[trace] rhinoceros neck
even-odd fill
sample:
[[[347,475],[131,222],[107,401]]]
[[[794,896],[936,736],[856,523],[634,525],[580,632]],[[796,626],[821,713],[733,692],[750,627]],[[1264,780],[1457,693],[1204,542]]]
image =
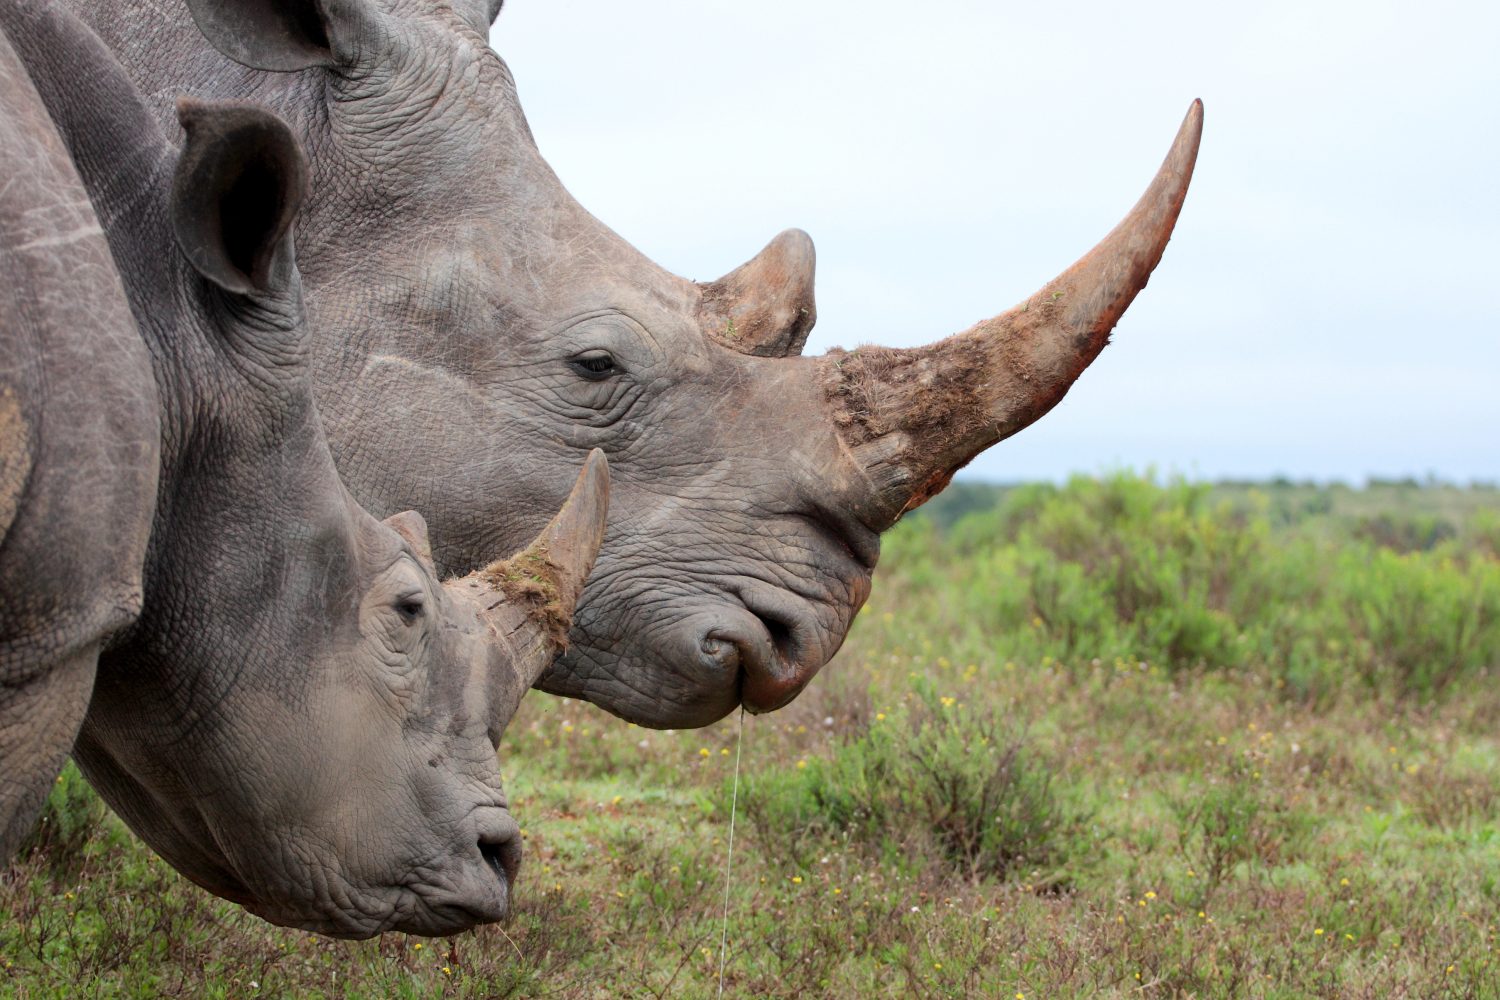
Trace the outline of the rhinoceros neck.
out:
[[[184,3],[167,4],[168,10],[122,12],[120,0],[58,0],[58,5],[64,7],[89,28],[124,67],[148,109],[168,136],[180,136],[174,108],[178,97],[185,94],[204,99],[237,98],[252,100],[284,110],[278,97],[289,90],[317,89],[320,85],[314,74],[269,74],[239,65],[211,48],[191,18]],[[316,101],[291,102],[296,106],[311,107]]]

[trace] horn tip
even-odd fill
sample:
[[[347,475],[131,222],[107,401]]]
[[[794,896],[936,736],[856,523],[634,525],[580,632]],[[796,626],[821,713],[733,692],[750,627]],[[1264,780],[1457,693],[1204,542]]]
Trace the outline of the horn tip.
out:
[[[1203,124],[1204,110],[1202,99],[1196,97],[1189,108],[1179,132],[1178,145],[1188,145],[1195,156],[1201,137]]]
[[[608,461],[603,451],[596,448],[590,451],[567,499],[544,535],[548,551],[548,560],[567,583],[565,589],[575,599],[592,567],[604,535],[609,504],[610,476]]]
[[[611,481],[608,461],[603,450],[596,448],[590,451],[566,505],[578,509],[577,526],[585,531],[584,537],[590,542],[589,548],[596,550],[602,538],[608,507]]]

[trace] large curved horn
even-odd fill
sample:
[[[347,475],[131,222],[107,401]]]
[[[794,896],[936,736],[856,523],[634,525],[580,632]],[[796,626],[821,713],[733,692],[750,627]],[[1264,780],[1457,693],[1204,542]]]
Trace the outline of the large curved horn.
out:
[[[526,549],[448,584],[479,603],[479,614],[493,644],[502,652],[516,674],[515,702],[567,646],[567,635],[576,606],[604,536],[610,485],[608,465],[602,450],[591,451],[571,492],[559,512]],[[507,722],[515,706],[496,706]]]
[[[883,528],[945,487],[953,474],[984,449],[1026,427],[1051,409],[1108,342],[1110,330],[1146,282],[1169,240],[1188,189],[1200,141],[1203,111],[1201,101],[1194,101],[1157,176],[1130,214],[1093,250],[1020,306],[936,344],[903,350],[869,347],[833,352],[818,360],[840,432],[874,487],[859,512],[865,522]]]

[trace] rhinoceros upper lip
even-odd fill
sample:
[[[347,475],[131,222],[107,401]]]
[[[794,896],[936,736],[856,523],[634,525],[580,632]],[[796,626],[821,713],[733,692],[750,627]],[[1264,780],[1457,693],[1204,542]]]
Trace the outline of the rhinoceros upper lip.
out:
[[[813,649],[806,610],[798,606],[802,600],[773,586],[757,581],[737,581],[729,588],[741,601],[747,614],[745,625],[753,634],[746,634],[745,628],[730,628],[713,632],[717,638],[734,643],[740,650],[740,700],[747,710],[757,713],[771,711],[787,703],[800,691],[822,665]]]

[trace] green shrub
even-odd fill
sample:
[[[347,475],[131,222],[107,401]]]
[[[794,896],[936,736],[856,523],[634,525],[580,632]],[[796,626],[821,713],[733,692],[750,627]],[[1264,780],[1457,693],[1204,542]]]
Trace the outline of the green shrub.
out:
[[[86,847],[103,828],[107,809],[70,759],[53,785],[38,821],[18,851],[18,858],[42,857],[56,878],[66,877],[80,870],[86,857]]]
[[[1352,532],[1354,537],[1366,540],[1379,547],[1401,552],[1429,551],[1458,534],[1455,526],[1446,518],[1425,514],[1404,515],[1388,512],[1383,512],[1377,515],[1360,518],[1355,524]]]
[[[1275,790],[1266,788],[1258,772],[1248,765],[1232,765],[1167,803],[1177,822],[1179,843],[1195,874],[1197,891],[1194,906],[1201,905],[1242,867],[1268,869],[1301,853],[1314,824],[1307,814],[1291,808]]]
[[[1463,568],[1447,558],[1421,553],[1400,554],[1384,548],[1343,557],[1338,586],[1367,671],[1385,673],[1398,689],[1407,693],[1429,694],[1500,662],[1500,565],[1479,562]]]
[[[1029,751],[1025,738],[1007,718],[988,708],[974,709],[919,682],[913,696],[888,714],[879,712],[869,727],[838,743],[832,755],[756,775],[746,792],[746,814],[768,846],[783,851],[793,864],[804,867],[832,835],[868,849],[887,863],[903,869],[936,857],[965,877],[1023,878],[1039,887],[1064,883],[1084,819],[1056,790],[1050,768]]]

